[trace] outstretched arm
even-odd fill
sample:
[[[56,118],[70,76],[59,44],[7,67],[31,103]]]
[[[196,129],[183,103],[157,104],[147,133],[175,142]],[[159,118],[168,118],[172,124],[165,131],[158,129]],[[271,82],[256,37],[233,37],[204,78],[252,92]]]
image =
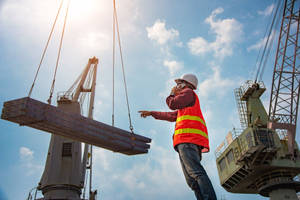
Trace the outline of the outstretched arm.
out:
[[[171,112],[165,112],[149,111],[139,111],[140,114],[141,112],[141,117],[147,118],[145,117],[151,116],[155,118],[156,119],[160,120],[164,120],[172,122],[175,122],[177,118],[177,111]]]

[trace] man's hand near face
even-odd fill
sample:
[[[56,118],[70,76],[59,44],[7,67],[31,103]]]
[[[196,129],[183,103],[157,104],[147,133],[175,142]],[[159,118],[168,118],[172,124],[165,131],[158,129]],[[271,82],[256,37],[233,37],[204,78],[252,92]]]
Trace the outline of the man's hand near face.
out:
[[[173,87],[171,91],[171,95],[175,95],[176,97],[177,93],[178,95],[181,90],[180,88],[179,90],[176,86],[174,87]]]

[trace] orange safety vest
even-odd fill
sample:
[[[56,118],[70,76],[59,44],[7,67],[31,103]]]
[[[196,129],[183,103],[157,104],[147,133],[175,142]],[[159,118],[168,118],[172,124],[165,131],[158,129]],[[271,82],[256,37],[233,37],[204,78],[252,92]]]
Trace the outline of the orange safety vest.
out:
[[[202,114],[198,97],[196,93],[194,92],[196,98],[195,102],[193,106],[188,107],[178,110],[177,119],[176,121],[175,132],[173,136],[173,143],[174,149],[178,144],[185,143],[192,143],[203,147],[202,152],[209,152],[209,145],[208,134],[206,124]]]

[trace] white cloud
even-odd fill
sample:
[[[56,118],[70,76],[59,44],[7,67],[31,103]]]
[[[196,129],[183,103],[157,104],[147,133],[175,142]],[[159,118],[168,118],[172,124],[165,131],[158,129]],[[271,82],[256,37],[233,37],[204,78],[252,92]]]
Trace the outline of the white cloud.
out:
[[[265,38],[261,39],[255,44],[252,45],[247,48],[248,53],[249,52],[253,50],[258,50],[265,45],[265,44],[267,40],[266,36]]]
[[[188,47],[189,47],[192,54],[198,55],[202,55],[207,52],[211,50],[210,44],[203,38],[202,37],[198,37],[196,38],[192,38],[188,43]]]
[[[189,189],[185,182],[185,180],[181,168],[177,153],[172,148],[172,146],[161,146],[156,144],[154,140],[151,143],[151,150],[147,155],[135,156],[130,156],[130,157],[98,148],[95,148],[93,156],[94,160],[93,164],[94,174],[94,188],[98,188],[99,184],[104,193],[104,199],[141,199],[142,196],[144,200],[157,199],[189,199],[189,196],[193,196],[193,193]],[[116,190],[120,192],[115,193]]]
[[[152,196],[167,195],[169,199],[174,199],[174,198],[186,195],[186,193],[182,193],[182,188],[189,189],[185,184],[184,178],[181,170],[179,161],[176,153],[172,152],[174,150],[164,148],[156,145],[152,142],[151,149],[152,147],[151,154],[146,155],[149,157],[143,162],[137,162],[131,167],[124,167],[118,171],[114,170],[119,164],[111,162],[111,167],[107,170],[105,172],[106,175],[104,175],[102,171],[97,170],[99,167],[96,169],[95,173],[102,173],[103,176],[109,176],[114,175],[110,179],[112,182],[109,183],[111,188],[116,180],[126,191],[126,193],[134,195],[136,197],[128,197],[128,199],[140,199],[138,197],[145,196],[144,200],[145,199],[151,199]],[[172,194],[169,194],[170,190],[172,190]]]
[[[199,91],[200,91],[199,95],[202,97],[207,97],[211,95],[213,95],[221,97],[226,94],[226,93],[231,87],[235,85],[235,81],[230,79],[221,77],[221,75],[220,68],[217,66],[213,66],[212,68],[214,73],[206,79],[203,81],[199,83]]]
[[[205,19],[205,22],[210,25],[210,29],[216,34],[216,40],[213,42],[208,42],[207,40],[200,36],[189,40],[188,45],[191,53],[195,55],[203,55],[209,52],[213,52],[216,58],[223,59],[224,57],[232,55],[234,44],[241,41],[243,33],[242,24],[233,18],[223,19],[216,19],[216,16],[224,11],[223,8],[218,8],[213,11],[209,17]]]
[[[271,15],[273,10],[275,6],[276,5],[273,4],[269,5],[266,9],[262,11],[258,11],[258,14],[261,15],[267,16]]]
[[[96,88],[96,92],[95,92],[98,96],[99,97],[95,100],[94,111],[94,119],[99,120],[103,122],[105,122],[103,120],[109,115],[106,113],[110,113],[111,114],[112,93],[107,85],[104,85],[104,83],[108,83],[107,81],[110,81],[111,84],[111,80],[109,79],[106,81],[101,81],[103,82],[98,83]],[[109,76],[101,76],[101,77],[110,78]],[[118,86],[117,84],[115,89],[117,89],[119,90]],[[109,121],[109,125],[111,123],[110,119]],[[116,96],[118,95],[116,94],[115,94]],[[118,103],[116,102],[115,102],[116,104]]]
[[[111,46],[111,39],[109,35],[110,34],[106,34],[99,32],[88,32],[81,36],[79,40],[80,44],[83,48],[88,48],[101,51],[110,50]]]
[[[266,37],[262,39],[261,39],[256,43],[248,47],[247,50],[249,52],[253,50],[258,50],[265,45],[267,41],[267,37]],[[271,39],[275,37],[275,31],[273,31],[270,36],[269,41],[269,43],[273,40]]]
[[[174,78],[172,78],[168,79],[165,83],[165,87],[164,90],[159,93],[159,96],[163,98],[165,98],[170,94],[171,90],[176,84],[174,81]]]
[[[166,22],[162,20],[158,19],[151,27],[146,27],[147,32],[148,34],[148,38],[158,43],[161,46],[159,46],[161,54],[164,58],[160,59],[164,62],[162,63],[166,68],[167,66],[170,76],[173,77],[179,70],[183,69],[184,65],[183,62],[180,62],[176,61],[176,56],[173,55],[171,46],[169,42],[170,41],[175,40],[179,35],[179,31],[173,28],[167,29],[166,26]],[[183,43],[182,42],[178,40],[174,42],[174,45],[178,47],[183,47]]]
[[[169,40],[172,40],[179,36],[179,31],[175,29],[172,28],[167,30],[165,21],[157,20],[154,24],[154,25],[150,27],[146,27],[147,32],[148,34],[148,38],[155,41],[159,44],[162,45],[166,44]]]
[[[123,177],[122,175],[121,180],[126,186],[128,188],[131,190],[140,189],[145,189],[145,184],[142,178],[141,180],[140,177],[137,177],[136,174],[137,171],[143,171],[143,173],[147,173],[145,171],[146,167],[144,166],[136,166],[132,169],[127,171],[127,172]]]
[[[21,163],[22,169],[25,169],[26,171],[25,175],[30,176],[36,173],[40,174],[42,172],[43,168],[43,166],[38,164],[35,164],[34,161],[34,152],[28,148],[26,147],[21,147],[19,150],[19,155],[21,159]]]
[[[214,116],[213,118],[213,113],[211,109],[207,108],[206,110],[202,110],[203,114],[204,117],[205,115],[205,119],[207,123],[209,121],[213,121]]]
[[[176,46],[181,47],[183,47],[183,42],[179,41],[181,42],[177,42],[176,45]]]
[[[101,161],[98,163],[97,161],[97,168],[98,166],[98,169],[100,164],[100,168],[104,170],[104,171],[108,171],[109,169],[110,164],[109,166],[109,164],[111,160],[110,160],[108,156],[107,151],[101,148],[94,148],[93,157],[94,155],[93,159],[96,160]]]
[[[21,147],[19,150],[19,154],[22,160],[23,159],[30,159],[30,161],[33,157],[33,154],[34,152],[28,148],[26,147]]]
[[[164,66],[166,66],[167,67],[169,71],[171,76],[175,75],[176,72],[183,68],[183,64],[174,60],[164,60],[164,64],[163,62]]]

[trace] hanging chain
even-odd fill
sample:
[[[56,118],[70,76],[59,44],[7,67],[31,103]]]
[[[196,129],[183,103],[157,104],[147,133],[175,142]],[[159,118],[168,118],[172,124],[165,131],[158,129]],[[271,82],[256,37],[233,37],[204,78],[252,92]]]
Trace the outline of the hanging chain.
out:
[[[116,9],[115,0],[113,0],[114,8],[114,23],[116,27],[117,31],[118,40],[119,48],[120,53],[121,61],[123,76],[124,87],[126,96],[127,107],[128,111],[129,122],[130,126],[129,127],[132,133],[133,133],[133,128],[131,119],[129,103],[128,96],[127,85],[125,75],[124,65],[122,51],[120,37],[118,21],[117,13]]]
[[[64,21],[63,30],[61,36],[59,47],[58,55],[57,57],[55,70],[53,78],[53,80],[50,91],[49,99],[47,100],[49,105],[50,103],[51,105],[51,100],[52,98],[55,85],[56,75],[58,66],[61,53],[62,44],[64,36],[65,28],[68,14],[70,2],[70,0],[69,0],[67,6],[66,14],[65,17]]]
[[[50,41],[51,40],[54,29],[59,15],[63,4],[64,0],[62,0],[59,7],[58,11],[53,24],[48,38],[47,42],[43,51],[42,56],[39,63],[38,68],[35,75],[32,85],[28,94],[28,97],[30,97],[32,93],[32,91],[34,87],[39,71],[43,61],[45,55]]]

